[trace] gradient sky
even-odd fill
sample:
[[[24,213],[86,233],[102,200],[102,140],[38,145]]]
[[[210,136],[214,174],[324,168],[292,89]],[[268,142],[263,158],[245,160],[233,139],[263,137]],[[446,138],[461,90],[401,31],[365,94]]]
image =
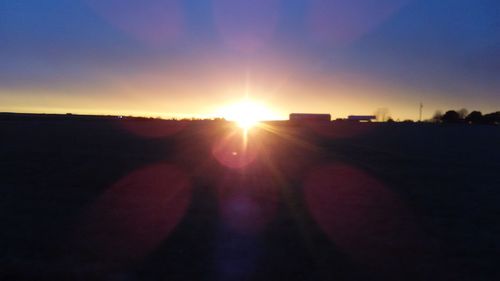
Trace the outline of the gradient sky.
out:
[[[265,103],[284,119],[291,112],[313,112],[330,113],[335,117],[344,117],[350,114],[372,114],[378,108],[388,108],[394,118],[418,118],[418,104],[424,102],[424,117],[429,117],[437,110],[468,108],[488,112],[500,110],[500,0],[188,0],[0,0],[0,111],[114,114],[177,117],[193,116],[198,117],[213,116],[221,107],[241,100],[247,91],[252,99]]]

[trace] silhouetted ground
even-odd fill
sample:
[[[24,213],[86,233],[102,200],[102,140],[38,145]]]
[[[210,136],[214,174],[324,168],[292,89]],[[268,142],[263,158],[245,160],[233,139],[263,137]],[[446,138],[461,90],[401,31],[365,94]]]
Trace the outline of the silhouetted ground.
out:
[[[242,144],[240,130],[224,122],[166,122],[162,121],[70,118],[14,118],[0,122],[0,279],[5,280],[491,280],[497,279],[500,229],[500,128],[496,126],[437,125],[427,124],[344,124],[297,126],[278,122],[249,132],[246,146]]]

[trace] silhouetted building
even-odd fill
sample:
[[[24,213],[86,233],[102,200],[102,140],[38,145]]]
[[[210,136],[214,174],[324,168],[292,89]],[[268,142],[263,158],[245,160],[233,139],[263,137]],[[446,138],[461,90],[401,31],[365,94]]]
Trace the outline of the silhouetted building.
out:
[[[331,120],[331,115],[329,114],[318,114],[298,113],[293,113],[289,115],[289,119],[290,121],[301,122],[330,122]]]
[[[348,116],[348,118],[349,121],[364,122],[371,122],[371,121],[376,119],[376,116],[370,115],[352,115]]]

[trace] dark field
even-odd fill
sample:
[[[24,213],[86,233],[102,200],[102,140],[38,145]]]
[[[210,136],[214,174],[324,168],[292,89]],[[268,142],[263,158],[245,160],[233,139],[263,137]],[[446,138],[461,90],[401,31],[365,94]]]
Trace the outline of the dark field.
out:
[[[500,242],[500,128],[496,126],[436,125],[428,124],[364,124],[297,127],[284,123],[269,124],[249,132],[246,149],[242,148],[240,131],[225,122],[174,122],[117,120],[35,119],[0,121],[0,280],[498,280]]]

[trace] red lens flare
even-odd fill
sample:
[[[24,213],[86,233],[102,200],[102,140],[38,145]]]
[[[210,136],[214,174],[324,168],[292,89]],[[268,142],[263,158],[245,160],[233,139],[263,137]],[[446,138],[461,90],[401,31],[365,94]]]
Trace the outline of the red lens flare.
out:
[[[337,246],[350,255],[356,260],[379,270],[394,268],[394,265],[403,266],[411,266],[413,259],[422,258],[423,251],[428,246],[422,241],[428,241],[418,227],[416,218],[399,198],[379,181],[361,170],[342,164],[333,164],[313,170],[307,177],[305,181],[305,200],[312,216],[319,226]]]
[[[272,39],[277,23],[280,0],[255,0],[251,1],[241,0],[215,0],[213,4],[214,8],[214,12],[215,22],[221,35],[228,46],[238,51],[249,53],[254,52],[266,45]]]
[[[410,0],[353,0],[349,1],[331,0],[312,0],[309,17],[310,32],[319,43],[341,47],[348,45],[360,38],[368,32],[376,28]]]
[[[191,201],[191,187],[189,179],[182,171],[171,165],[165,164],[155,164],[133,172],[116,183],[99,198],[87,211],[77,235],[77,243],[82,245],[84,254],[99,257],[99,262],[118,264],[125,262],[134,261],[143,257],[152,251],[163,241],[168,237],[183,217]]]
[[[212,148],[212,154],[219,163],[228,168],[235,169],[241,169],[247,167],[255,161],[258,156],[260,148],[260,143],[256,141],[252,138],[252,134],[245,130],[235,129],[235,130],[226,135],[222,138],[216,141]]]
[[[136,0],[86,0],[89,4],[98,14],[115,27],[141,41],[153,47],[159,47],[175,43],[184,31],[185,20],[183,14],[182,5],[182,1],[178,0],[170,0],[166,1],[158,0],[150,0],[146,1]]]

